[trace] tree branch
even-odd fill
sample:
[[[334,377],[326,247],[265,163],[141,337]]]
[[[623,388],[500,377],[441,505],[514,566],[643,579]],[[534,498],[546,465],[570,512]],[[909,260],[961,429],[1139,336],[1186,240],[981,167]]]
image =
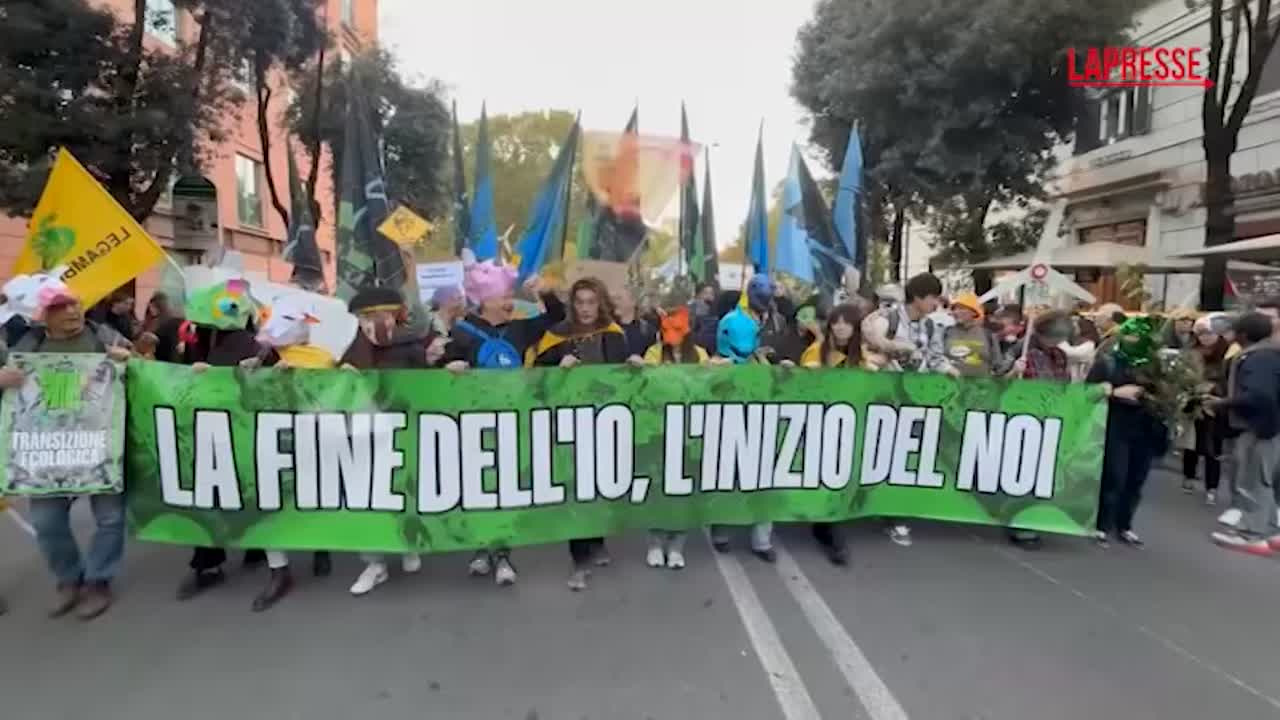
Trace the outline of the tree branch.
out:
[[[256,103],[257,128],[262,154],[265,179],[272,205],[287,229],[290,219],[288,210],[281,201],[271,162],[271,145],[269,119],[269,108],[272,91],[268,83],[261,53],[255,53],[254,64],[254,76]]]
[[[1231,10],[1231,38],[1228,53],[1226,59],[1226,66],[1222,84],[1222,92],[1219,110],[1224,122],[1229,111],[1230,95],[1234,81],[1235,67],[1238,51],[1239,40],[1241,33],[1241,20],[1242,8],[1247,6],[1249,0],[1236,0]],[[1239,94],[1237,93],[1237,105],[1239,101]]]
[[[1211,15],[1209,24],[1210,32],[1209,55],[1209,73],[1213,87],[1205,88],[1202,104],[1202,121],[1205,131],[1205,142],[1216,140],[1217,132],[1222,128],[1222,115],[1219,109],[1225,101],[1225,97],[1220,98],[1222,84],[1220,80],[1222,67],[1221,62],[1223,49],[1222,20],[1222,5],[1225,0],[1210,0]]]
[[[322,153],[321,125],[324,93],[324,77],[327,42],[321,42],[317,60],[315,101],[312,109],[313,139],[308,151],[312,160],[306,180],[307,201],[312,210],[313,220],[318,225],[322,218],[316,192]],[[322,18],[323,27],[328,28],[328,3],[323,3]]]
[[[1228,120],[1227,127],[1234,137],[1239,132],[1252,105],[1267,59],[1276,46],[1276,39],[1270,33],[1270,0],[1260,0],[1257,16],[1251,16],[1249,43],[1248,71]],[[1241,0],[1243,6],[1248,0]]]

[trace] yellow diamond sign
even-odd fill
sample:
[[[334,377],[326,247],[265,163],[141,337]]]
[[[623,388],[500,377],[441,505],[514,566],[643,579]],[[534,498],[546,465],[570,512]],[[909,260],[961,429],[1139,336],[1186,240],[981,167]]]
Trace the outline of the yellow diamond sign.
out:
[[[401,206],[394,211],[377,229],[382,234],[400,245],[412,246],[422,241],[433,228],[432,224],[412,211],[409,207]]]

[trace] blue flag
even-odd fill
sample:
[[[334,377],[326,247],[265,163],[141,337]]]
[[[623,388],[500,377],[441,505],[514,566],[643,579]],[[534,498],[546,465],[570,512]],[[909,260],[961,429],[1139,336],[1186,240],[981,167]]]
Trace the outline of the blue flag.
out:
[[[762,139],[761,129],[756,152],[750,203],[746,227],[746,257],[752,264],[755,274],[767,274],[770,270],[768,252],[768,219],[766,202]]]
[[[776,245],[777,252],[776,269],[810,284],[814,284],[814,267],[809,246],[810,236],[805,225],[805,217],[800,178],[800,166],[803,161],[797,148],[793,143],[787,176],[783,186],[782,209]]]
[[[549,251],[556,243],[568,220],[568,206],[575,159],[580,133],[580,123],[576,120],[559,152],[550,173],[543,183],[532,207],[526,228],[517,246],[517,252],[520,256],[519,279],[523,280],[538,272],[548,259]]]
[[[470,210],[468,246],[479,261],[497,258],[498,253],[498,239],[494,214],[494,195],[493,178],[491,172],[491,158],[492,150],[488,134],[486,109],[482,105],[482,113],[479,121],[476,154],[475,185]]]
[[[863,268],[866,260],[858,237],[858,213],[862,179],[863,166],[862,147],[856,123],[851,129],[833,209],[833,223],[849,257],[853,260],[856,267]]]

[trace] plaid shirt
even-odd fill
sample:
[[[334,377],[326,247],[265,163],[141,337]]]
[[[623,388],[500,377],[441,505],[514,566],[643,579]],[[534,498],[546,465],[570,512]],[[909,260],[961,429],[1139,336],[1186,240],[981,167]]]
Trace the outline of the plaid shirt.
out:
[[[898,313],[898,325],[895,340],[912,343],[917,349],[910,358],[894,362],[899,370],[923,372],[950,372],[952,365],[946,354],[945,341],[945,329],[927,317],[916,320],[911,320],[905,304],[898,304],[884,311]]]

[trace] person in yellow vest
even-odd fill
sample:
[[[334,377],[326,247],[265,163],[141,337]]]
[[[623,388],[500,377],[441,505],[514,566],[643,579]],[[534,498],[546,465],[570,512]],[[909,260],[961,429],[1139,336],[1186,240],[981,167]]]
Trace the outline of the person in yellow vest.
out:
[[[263,312],[263,322],[256,339],[263,352],[240,363],[242,367],[249,369],[265,366],[300,369],[331,369],[337,366],[336,358],[326,349],[311,343],[311,327],[319,323],[318,311],[305,296],[299,294],[282,296]],[[254,612],[267,611],[291,591],[294,583],[285,551],[266,550],[266,558],[270,572],[267,585],[254,599],[251,607]],[[317,577],[329,576],[332,567],[330,553],[318,550],[313,557],[313,574]]]
[[[634,366],[670,364],[709,364],[709,354],[695,342],[692,333],[690,308],[683,304],[659,313],[660,341],[648,347],[643,356],[631,355],[627,361]],[[685,565],[684,549],[687,533],[682,530],[650,529],[646,561],[649,567],[658,568],[683,569]]]
[[[819,339],[807,348],[802,357],[801,366],[809,368],[861,368],[863,361],[861,329],[863,314],[856,305],[841,304],[832,309],[825,323]],[[843,566],[848,563],[848,549],[840,523],[821,522],[812,524],[813,535],[829,561],[834,565]]]
[[[568,319],[548,329],[535,347],[531,365],[569,368],[582,364],[624,364],[628,357],[624,333],[613,317],[607,290],[602,282],[594,278],[582,278],[572,284],[569,295]],[[572,539],[569,544],[573,567],[568,582],[569,588],[574,591],[586,590],[591,565],[604,566],[612,562],[602,537]]]

